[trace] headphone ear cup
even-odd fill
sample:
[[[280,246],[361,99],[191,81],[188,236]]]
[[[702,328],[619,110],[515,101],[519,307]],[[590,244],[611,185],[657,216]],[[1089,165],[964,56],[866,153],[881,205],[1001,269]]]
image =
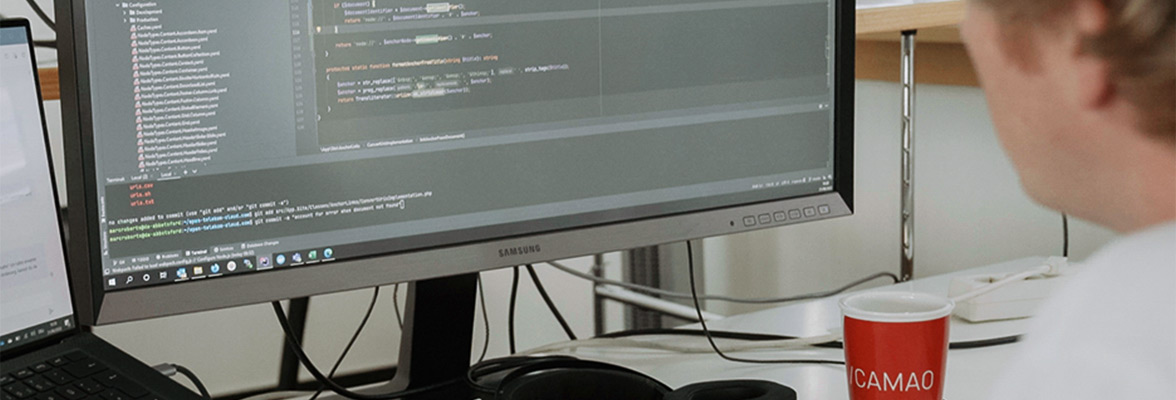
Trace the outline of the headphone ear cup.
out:
[[[485,400],[497,400],[500,389],[511,375],[523,368],[539,364],[543,364],[555,361],[578,361],[573,356],[512,356],[493,359],[480,362],[471,367],[467,374],[467,383],[475,397]]]
[[[574,368],[557,367],[527,373],[504,382],[497,399],[526,400],[662,400],[670,390],[665,385],[642,374],[614,369]]]
[[[797,400],[797,394],[793,389],[773,382],[761,380],[728,380],[720,381],[705,382],[688,385],[668,393],[663,400]]]

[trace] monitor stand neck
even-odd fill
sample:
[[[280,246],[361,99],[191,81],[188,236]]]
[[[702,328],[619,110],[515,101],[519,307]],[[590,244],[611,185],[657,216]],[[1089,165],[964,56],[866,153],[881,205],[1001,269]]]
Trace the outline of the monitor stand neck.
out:
[[[365,394],[377,394],[422,387],[455,379],[464,379],[471,362],[471,344],[473,337],[477,283],[477,273],[409,282],[406,306],[396,375],[389,383],[357,390]],[[470,391],[462,380],[441,390],[432,391],[416,396],[404,397],[405,400],[461,400],[470,398]],[[332,399],[343,397],[328,397]]]

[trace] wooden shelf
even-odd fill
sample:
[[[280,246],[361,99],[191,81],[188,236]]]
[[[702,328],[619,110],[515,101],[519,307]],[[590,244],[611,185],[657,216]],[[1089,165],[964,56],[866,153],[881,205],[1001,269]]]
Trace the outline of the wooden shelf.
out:
[[[900,75],[900,40],[902,31],[917,30],[915,53],[916,62],[915,69],[917,83],[969,86],[978,86],[976,75],[961,40],[958,25],[964,17],[964,1],[948,1],[857,10],[856,75],[857,79],[898,82]]]
[[[957,26],[943,26],[945,27],[925,28],[917,31],[917,44],[933,43],[956,44],[962,44],[959,30]],[[861,41],[894,42],[899,43],[901,38],[901,32],[892,32],[861,34],[857,35],[856,40]]]
[[[932,84],[966,86],[978,86],[977,78],[969,57],[962,43],[947,41],[923,40],[924,31],[920,30],[916,38],[915,61],[916,82],[920,84]],[[900,44],[895,33],[894,38],[875,39],[860,39],[856,42],[855,65],[857,79],[899,82],[900,74]],[[955,29],[940,34],[950,35]],[[931,31],[926,31],[929,37]]]
[[[58,69],[57,67],[50,67],[48,68],[38,68],[38,74],[42,92],[42,97],[44,101],[53,100],[60,100],[60,89]]]
[[[958,29],[954,28],[962,20],[964,12],[964,0],[949,1],[889,7],[861,9],[856,12],[857,35],[857,78],[898,82],[899,70],[898,54],[900,31],[918,29],[916,52],[916,80],[925,83],[976,86],[976,80],[969,61],[960,43]],[[39,69],[44,100],[60,100],[58,68]]]
[[[905,31],[906,30],[931,28],[958,25],[963,18],[965,6],[964,1],[959,0],[928,3],[923,3],[900,6],[860,9],[856,13],[857,35]]]

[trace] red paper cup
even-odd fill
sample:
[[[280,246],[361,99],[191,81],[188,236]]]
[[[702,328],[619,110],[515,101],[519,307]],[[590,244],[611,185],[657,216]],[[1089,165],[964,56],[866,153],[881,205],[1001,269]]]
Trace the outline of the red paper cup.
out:
[[[953,300],[929,294],[908,292],[868,292],[846,297],[839,302],[843,314],[844,344],[850,400],[876,400],[893,399],[916,400],[942,400],[948,342],[949,320],[954,304]]]

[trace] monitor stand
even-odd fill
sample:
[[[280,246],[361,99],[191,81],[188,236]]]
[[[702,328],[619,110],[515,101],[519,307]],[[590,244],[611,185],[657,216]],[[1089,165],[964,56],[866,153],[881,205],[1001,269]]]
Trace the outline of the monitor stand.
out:
[[[354,391],[365,394],[379,394],[422,387],[455,379],[464,379],[471,362],[471,344],[473,337],[477,283],[477,273],[409,282],[407,297],[397,370],[393,379],[388,383]],[[462,381],[441,389],[402,399],[409,400],[431,400],[435,399],[456,400],[471,399],[471,393],[466,384]],[[343,399],[337,396],[328,397],[323,395],[322,399]]]

